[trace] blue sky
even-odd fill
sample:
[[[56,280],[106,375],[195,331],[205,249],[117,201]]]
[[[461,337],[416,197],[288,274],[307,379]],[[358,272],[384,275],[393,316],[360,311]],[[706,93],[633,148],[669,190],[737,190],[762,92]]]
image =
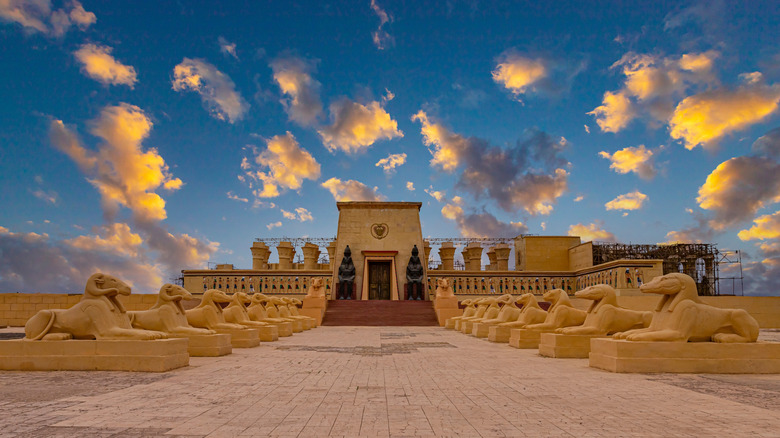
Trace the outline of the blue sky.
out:
[[[336,200],[422,201],[423,233],[430,237],[511,236],[523,233],[582,236],[587,240],[645,243],[705,241],[717,243],[720,249],[742,249],[748,293],[776,294],[780,283],[780,129],[780,58],[777,2],[389,2],[380,0],[353,2],[117,2],[9,0],[0,3],[0,193],[4,207],[0,222],[0,291],[75,292],[91,272],[102,269],[129,279],[137,292],[152,292],[181,269],[204,267],[208,261],[250,266],[249,246],[254,237],[333,236],[336,230]]]

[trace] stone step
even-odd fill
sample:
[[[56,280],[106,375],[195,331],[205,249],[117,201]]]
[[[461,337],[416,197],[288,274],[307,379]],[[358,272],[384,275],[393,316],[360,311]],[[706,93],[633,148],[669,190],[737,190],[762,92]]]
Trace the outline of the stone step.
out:
[[[322,322],[322,326],[434,326],[438,325],[432,301],[356,300],[330,300]]]

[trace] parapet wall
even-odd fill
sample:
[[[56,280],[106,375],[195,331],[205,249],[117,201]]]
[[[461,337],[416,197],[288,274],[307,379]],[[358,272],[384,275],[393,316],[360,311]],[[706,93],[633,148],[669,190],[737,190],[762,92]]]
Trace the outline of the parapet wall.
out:
[[[47,309],[64,309],[72,307],[81,299],[82,295],[50,294],[37,294],[9,293],[0,295],[0,326],[24,326],[27,320],[40,310]],[[127,310],[147,310],[157,301],[158,294],[136,294],[128,296],[120,296],[119,299]]]

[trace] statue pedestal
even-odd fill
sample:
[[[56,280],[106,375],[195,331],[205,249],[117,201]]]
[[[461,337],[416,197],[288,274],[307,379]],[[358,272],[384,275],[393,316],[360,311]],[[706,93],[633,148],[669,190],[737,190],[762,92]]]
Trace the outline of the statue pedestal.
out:
[[[604,335],[569,335],[553,333],[542,333],[539,345],[539,354],[544,357],[561,358],[588,358],[591,346],[591,339],[596,338],[608,338]]]
[[[277,341],[279,336],[278,332],[278,328],[274,325],[269,324],[269,325],[262,327],[251,327],[251,328],[259,331],[259,337],[260,341],[265,342],[270,342]]]
[[[490,332],[493,327],[497,327],[498,323],[487,324],[485,323],[474,323],[472,328],[471,335],[472,335],[478,338],[489,338]]]
[[[217,329],[216,331],[220,334],[229,334],[231,339],[230,340],[232,348],[251,348],[260,345],[260,333],[258,329],[248,328],[246,329]]]
[[[510,334],[509,345],[515,348],[524,349],[538,349],[541,339],[541,334],[551,332],[551,330],[544,331],[524,329],[512,329]]]
[[[327,299],[324,297],[304,297],[302,307],[299,311],[300,315],[311,317],[315,319],[316,323],[315,328],[321,325],[324,314],[327,308]]]
[[[163,372],[189,365],[188,340],[181,338],[155,340],[80,340],[46,341],[14,340],[0,341],[0,370],[50,371],[61,370],[79,370]]]
[[[592,339],[589,366],[613,372],[624,373],[685,373],[750,374],[780,373],[780,343],[761,342],[751,343],[677,342],[637,342],[604,338]]]
[[[188,348],[189,357],[215,357],[227,355],[232,353],[231,337],[226,334],[215,334],[211,335],[190,335],[183,338],[189,339]]]
[[[511,331],[514,330],[511,326],[505,326],[498,325],[489,327],[488,340],[491,342],[504,343],[508,343],[511,335]]]
[[[454,297],[443,297],[434,299],[434,309],[440,326],[445,326],[448,319],[454,317],[461,316],[464,310],[459,308],[458,299]]]

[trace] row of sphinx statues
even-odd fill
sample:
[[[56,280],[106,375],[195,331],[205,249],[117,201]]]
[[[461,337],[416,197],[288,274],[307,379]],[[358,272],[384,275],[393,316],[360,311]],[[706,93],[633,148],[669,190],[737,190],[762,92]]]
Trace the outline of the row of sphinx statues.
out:
[[[149,310],[137,311],[127,311],[118,297],[130,295],[131,289],[126,283],[111,275],[96,273],[88,278],[81,300],[70,309],[46,309],[40,311],[28,320],[25,326],[25,339],[32,340],[100,339],[115,340],[119,339],[148,340],[214,334],[219,330],[239,330],[263,327],[277,327],[278,336],[287,336],[316,326],[316,319],[298,314],[298,307],[302,301],[292,298],[271,297],[257,293],[250,295],[238,291],[230,296],[219,290],[213,289],[205,291],[199,305],[186,311],[182,305],[182,300],[192,300],[193,296],[184,288],[171,284],[161,286],[156,303]]]
[[[446,328],[499,342],[508,342],[506,334],[513,328],[572,335],[610,336],[631,341],[747,343],[756,341],[759,333],[759,326],[756,320],[743,309],[725,309],[707,305],[699,299],[695,282],[688,274],[670,273],[656,278],[640,287],[642,293],[661,295],[655,308],[642,311],[627,309],[619,306],[615,290],[610,284],[599,284],[588,287],[575,293],[575,297],[592,301],[587,310],[575,308],[566,292],[561,289],[555,289],[544,293],[543,298],[550,305],[546,311],[542,308],[535,295],[527,293],[516,298],[509,294],[493,298],[480,298],[463,300],[459,303],[466,306],[462,316],[450,318],[446,321]],[[437,289],[437,297],[451,297],[447,279],[440,279]]]

